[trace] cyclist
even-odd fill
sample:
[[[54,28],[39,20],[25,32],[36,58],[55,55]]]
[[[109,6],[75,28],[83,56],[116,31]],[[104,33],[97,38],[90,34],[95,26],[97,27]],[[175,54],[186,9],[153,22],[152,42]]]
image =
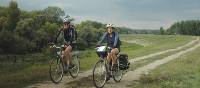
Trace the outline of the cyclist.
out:
[[[116,64],[117,54],[119,53],[120,49],[120,42],[118,33],[113,31],[114,27],[113,28],[113,24],[107,24],[106,29],[107,27],[107,32],[104,34],[102,38],[98,44],[99,47],[105,39],[107,42],[107,46],[111,48],[112,49],[108,52],[107,59],[110,64],[111,62],[111,70],[115,70],[116,68]]]
[[[61,57],[63,62],[69,67],[69,69],[74,67],[75,66],[71,63],[72,53],[72,49],[75,47],[74,44],[76,42],[77,38],[77,33],[75,29],[71,24],[70,26],[71,19],[69,17],[65,17],[63,20],[63,28],[60,29],[56,37],[56,41],[55,39],[56,43],[58,38],[61,34],[63,39],[64,37],[64,46]]]

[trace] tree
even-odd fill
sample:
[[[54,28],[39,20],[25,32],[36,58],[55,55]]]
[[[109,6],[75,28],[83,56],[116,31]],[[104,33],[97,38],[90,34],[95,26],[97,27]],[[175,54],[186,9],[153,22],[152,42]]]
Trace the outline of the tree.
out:
[[[200,24],[200,20],[187,20],[185,21],[177,22],[172,25],[167,31],[169,34],[175,34],[190,35],[200,35],[200,31],[199,28]]]
[[[46,22],[42,27],[40,30],[44,32],[46,36],[45,37],[47,41],[53,41],[53,40],[56,36],[59,26],[55,23]]]
[[[96,35],[95,29],[96,30],[98,29],[90,27],[89,27],[85,27],[81,29],[79,33],[80,38],[79,36],[78,41],[81,41],[79,42],[83,45],[82,46],[86,47],[90,47],[96,44],[98,39]]]
[[[50,6],[52,7],[48,7],[42,11],[44,13],[44,17],[45,16],[47,21],[55,23],[59,23],[62,22],[61,16],[62,18],[65,14],[64,10],[62,10],[62,9],[58,7],[54,7]]]
[[[78,38],[78,40],[80,44],[79,48],[81,49],[85,49],[85,47],[90,47],[96,45],[97,42],[100,38],[105,30],[105,25],[101,23],[93,21],[91,21],[87,20],[89,21],[84,21],[79,24],[76,25],[77,31],[78,29],[78,35],[79,33]]]
[[[1,7],[0,5],[0,17],[6,17],[7,15],[7,8],[5,7]]]
[[[16,29],[15,28],[17,24],[18,20],[19,22],[20,16],[20,11],[18,7],[18,5],[16,1],[10,1],[8,9],[8,17],[7,15],[8,19],[8,23],[9,27],[8,25],[8,30],[12,31]]]
[[[36,37],[36,31],[34,23],[34,20],[31,18],[27,18],[29,19],[25,19],[18,22],[16,28],[15,32],[20,36],[25,38],[31,41]]]
[[[162,26],[160,29],[160,34],[163,35],[165,34],[165,31]]]
[[[21,37],[14,33],[7,30],[2,30],[4,31],[0,32],[0,54],[22,54],[33,51],[30,49],[34,49],[32,48],[36,46],[35,45],[34,43],[29,41],[30,40],[27,40],[22,37]]]
[[[3,29],[4,31],[7,27],[8,29],[8,21],[6,20],[9,20],[5,17],[0,17],[0,33]]]

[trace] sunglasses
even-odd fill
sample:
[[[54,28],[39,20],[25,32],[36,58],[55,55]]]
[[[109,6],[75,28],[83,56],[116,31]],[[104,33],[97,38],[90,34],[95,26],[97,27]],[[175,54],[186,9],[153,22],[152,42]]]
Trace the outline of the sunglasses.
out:
[[[113,29],[113,27],[107,27],[107,29]]]
[[[69,25],[69,23],[64,23],[64,25]]]

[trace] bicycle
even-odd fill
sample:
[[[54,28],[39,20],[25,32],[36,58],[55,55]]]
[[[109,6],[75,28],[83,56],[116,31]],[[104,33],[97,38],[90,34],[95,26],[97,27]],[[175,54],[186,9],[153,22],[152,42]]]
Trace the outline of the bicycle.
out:
[[[65,75],[64,71],[66,70],[66,73],[69,73],[72,78],[76,78],[78,75],[80,67],[80,63],[79,58],[77,52],[74,52],[73,50],[72,60],[71,60],[72,62],[70,63],[74,64],[73,68],[69,68],[69,66],[64,63],[61,59],[61,54],[62,50],[64,47],[64,45],[61,45],[60,47],[56,45],[53,43],[51,43],[50,48],[52,51],[51,50],[52,54],[52,58],[50,62],[49,74],[50,74],[51,81],[56,84],[60,82],[62,80],[64,73]]]
[[[101,46],[96,48],[97,50],[97,54],[99,57],[99,59],[94,66],[93,71],[93,82],[94,86],[98,88],[102,88],[105,84],[107,80],[107,77],[110,76],[114,79],[115,82],[120,82],[122,78],[123,74],[123,72],[124,71],[120,70],[119,65],[119,59],[118,61],[119,53],[117,56],[117,66],[115,67],[118,67],[114,70],[111,70],[110,66],[110,62],[109,64],[106,58],[107,57],[107,53],[112,49],[109,47],[105,46]]]

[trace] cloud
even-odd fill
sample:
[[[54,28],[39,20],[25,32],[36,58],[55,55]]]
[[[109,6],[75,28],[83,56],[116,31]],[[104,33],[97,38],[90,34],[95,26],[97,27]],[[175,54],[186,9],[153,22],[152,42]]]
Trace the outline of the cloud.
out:
[[[200,1],[198,0],[16,0],[18,3],[21,9],[30,10],[34,10],[43,9],[49,6],[57,6],[63,9],[68,14],[75,18],[77,23],[86,20],[93,20],[102,22],[107,23],[112,23],[117,25],[118,26],[125,26],[133,28],[150,29],[158,29],[162,26],[165,28],[167,28],[173,23],[177,21],[184,20],[199,19],[200,17],[200,4],[199,6]],[[1,0],[0,5],[6,6],[9,2],[9,0]]]

